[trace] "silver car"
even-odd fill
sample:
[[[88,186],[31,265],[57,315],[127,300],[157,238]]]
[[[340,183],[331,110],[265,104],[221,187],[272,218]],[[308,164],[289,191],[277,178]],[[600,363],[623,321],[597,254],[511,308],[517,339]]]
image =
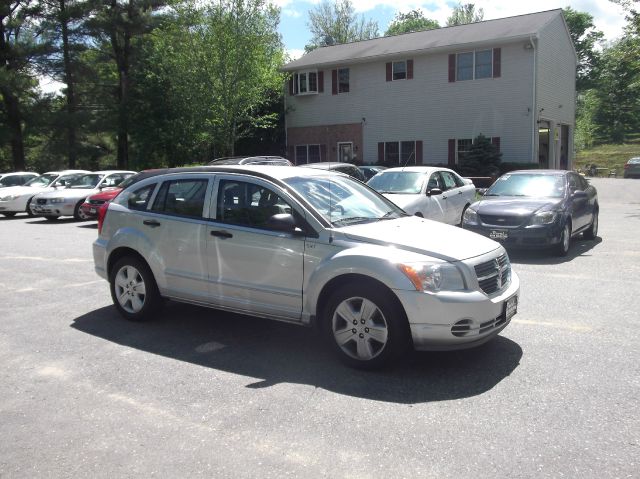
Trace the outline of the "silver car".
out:
[[[113,301],[121,316],[136,321],[153,318],[164,298],[308,326],[317,326],[343,361],[355,367],[373,368],[385,365],[412,347],[421,350],[444,350],[468,348],[485,343],[507,327],[518,306],[519,282],[503,246],[492,240],[452,226],[409,215],[364,184],[348,176],[311,168],[231,166],[210,168],[196,172],[179,172],[148,178],[124,190],[111,204],[99,222],[99,236],[92,246],[96,273],[109,281]]]
[[[116,187],[127,178],[135,174],[135,171],[117,170],[105,170],[78,175],[68,178],[57,183],[58,187],[51,191],[38,194],[32,199],[30,206],[33,215],[43,216],[48,220],[55,220],[61,216],[73,216],[76,220],[88,219],[81,208],[86,198],[102,191],[106,188]]]

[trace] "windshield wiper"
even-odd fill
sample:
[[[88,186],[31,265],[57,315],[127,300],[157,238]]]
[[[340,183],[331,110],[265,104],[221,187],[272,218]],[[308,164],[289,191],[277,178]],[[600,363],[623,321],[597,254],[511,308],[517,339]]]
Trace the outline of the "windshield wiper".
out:
[[[340,224],[343,225],[347,225],[357,223],[362,223],[377,220],[377,218],[365,217],[348,217],[346,218],[342,218],[338,220],[332,222],[332,224],[336,225]]]

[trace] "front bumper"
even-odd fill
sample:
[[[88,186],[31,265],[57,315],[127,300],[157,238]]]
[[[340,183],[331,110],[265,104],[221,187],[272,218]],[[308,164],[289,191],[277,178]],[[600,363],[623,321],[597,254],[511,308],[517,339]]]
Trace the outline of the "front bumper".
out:
[[[414,348],[418,350],[451,350],[472,348],[488,341],[501,332],[509,323],[511,319],[505,316],[505,305],[508,300],[519,297],[520,282],[516,273],[511,270],[511,281],[508,287],[495,296],[489,297],[480,291],[450,292],[433,294],[415,291],[397,290],[395,292],[403,306],[409,322]]]
[[[98,217],[98,211],[101,205],[94,205],[87,203],[83,203],[80,208],[80,210],[84,215],[86,219],[97,219]]]
[[[507,248],[511,247],[516,248],[543,248],[552,246],[557,244],[561,241],[562,225],[557,221],[548,225],[544,225],[509,227],[464,224],[463,228],[492,239],[500,243]]]
[[[44,204],[44,205],[31,203],[30,207],[33,214],[39,216],[74,216],[75,203]]]

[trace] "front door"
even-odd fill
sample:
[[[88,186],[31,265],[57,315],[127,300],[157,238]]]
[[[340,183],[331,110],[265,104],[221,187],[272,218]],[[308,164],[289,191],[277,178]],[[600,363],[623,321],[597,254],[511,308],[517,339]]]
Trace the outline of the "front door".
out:
[[[337,161],[346,163],[352,161],[353,157],[353,142],[343,142],[338,144],[338,157]]]
[[[266,222],[273,214],[294,213],[291,205],[283,199],[284,194],[277,193],[274,187],[258,179],[229,176],[220,178],[212,208],[217,214],[207,231],[207,249],[210,289],[213,302],[222,306],[262,315],[284,317],[294,320],[300,319],[302,308],[302,292],[305,239],[291,234],[270,230]]]

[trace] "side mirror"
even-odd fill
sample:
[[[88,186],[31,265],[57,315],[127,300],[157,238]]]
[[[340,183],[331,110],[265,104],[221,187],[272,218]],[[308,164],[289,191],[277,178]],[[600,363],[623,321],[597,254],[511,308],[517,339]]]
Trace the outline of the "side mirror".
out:
[[[439,188],[431,188],[433,189],[428,189],[426,194],[428,195],[426,196],[435,196],[440,195],[444,192]]]
[[[578,190],[572,193],[572,198],[577,199],[586,199],[588,196],[586,192],[584,191]]]
[[[271,230],[300,235],[304,233],[297,227],[295,219],[292,214],[286,213],[281,213],[279,214],[275,214],[268,218],[266,225]]]

